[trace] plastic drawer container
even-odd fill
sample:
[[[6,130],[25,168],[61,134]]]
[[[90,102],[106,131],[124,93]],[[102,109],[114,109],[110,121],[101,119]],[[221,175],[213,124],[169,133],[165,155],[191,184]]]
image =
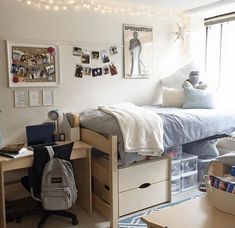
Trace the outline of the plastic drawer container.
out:
[[[171,173],[172,176],[177,176],[181,174],[181,160],[172,160],[172,164]]]
[[[192,188],[196,186],[197,186],[197,181],[198,173],[197,171],[193,171],[188,173],[182,174],[181,181],[181,185],[182,191],[184,191]]]
[[[186,153],[183,152],[182,154],[182,158],[181,167],[182,173],[192,172],[193,171],[197,171],[198,161],[198,156]]]
[[[173,159],[171,160],[180,160],[182,157],[182,146],[177,146],[175,147],[170,147],[164,150],[164,154],[165,156],[169,156]]]
[[[177,175],[179,176],[173,176],[172,179],[171,184],[171,188],[172,194],[175,194],[181,192],[181,175]]]
[[[206,175],[208,171],[208,166],[210,163],[211,162],[215,160],[214,158],[208,158],[204,159],[198,159],[198,182],[203,182],[204,178],[203,180],[204,175]]]

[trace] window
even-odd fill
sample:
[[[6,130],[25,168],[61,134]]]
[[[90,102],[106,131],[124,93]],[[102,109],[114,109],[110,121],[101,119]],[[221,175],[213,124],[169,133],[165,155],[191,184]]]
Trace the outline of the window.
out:
[[[235,95],[235,23],[234,19],[229,21],[224,21],[219,23],[215,23],[211,25],[207,25],[206,30],[207,37],[206,52],[206,71],[208,76],[209,84],[214,86],[215,88],[219,88],[220,92],[221,103],[228,107],[229,99],[229,95],[231,101],[231,95]],[[207,24],[206,19],[204,24]]]

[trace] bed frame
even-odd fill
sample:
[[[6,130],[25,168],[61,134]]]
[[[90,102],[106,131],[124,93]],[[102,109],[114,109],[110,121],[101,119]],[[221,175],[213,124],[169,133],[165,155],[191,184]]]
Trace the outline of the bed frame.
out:
[[[110,227],[116,228],[118,225],[119,214],[123,215],[125,212],[120,213],[119,209],[120,205],[120,185],[119,181],[121,168],[119,171],[118,163],[117,136],[104,136],[94,131],[83,128],[81,130],[81,140],[86,143],[103,152],[107,155],[107,157],[101,158],[96,158],[92,157],[91,171],[93,188],[92,199],[92,206],[97,210],[108,218],[110,222]],[[156,199],[153,200],[155,205],[161,203],[171,201],[171,159],[168,157],[163,157],[158,160],[160,167],[156,171],[158,176],[156,188],[150,191],[155,193],[157,188],[160,192]],[[128,173],[124,173],[123,177],[125,180],[125,176],[131,175],[135,175],[135,171],[128,170]],[[123,200],[124,204],[124,208],[132,203],[127,202],[129,197],[127,194],[127,198]],[[144,166],[144,171],[148,172]],[[151,166],[155,165],[153,161]],[[148,171],[152,173],[152,169]],[[121,169],[123,170],[127,171],[127,169]],[[165,169],[161,167],[164,166]],[[156,179],[154,176],[154,181]],[[147,184],[145,183],[143,186]],[[139,210],[144,208],[140,208]]]

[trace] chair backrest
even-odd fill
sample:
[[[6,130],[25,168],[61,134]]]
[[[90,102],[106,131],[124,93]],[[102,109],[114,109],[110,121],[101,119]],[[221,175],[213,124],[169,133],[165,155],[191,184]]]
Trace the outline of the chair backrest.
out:
[[[29,182],[30,186],[33,190],[33,192],[36,196],[40,196],[41,194],[41,187],[42,177],[44,169],[45,166],[50,159],[48,152],[46,148],[47,147],[40,147],[34,149],[34,153],[33,166],[29,171]],[[73,142],[68,144],[52,146],[55,153],[54,157],[69,161],[70,161],[70,158],[73,146]]]

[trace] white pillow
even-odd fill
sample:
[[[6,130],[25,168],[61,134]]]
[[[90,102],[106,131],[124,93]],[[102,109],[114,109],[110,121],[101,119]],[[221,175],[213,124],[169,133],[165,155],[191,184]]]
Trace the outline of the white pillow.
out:
[[[182,89],[178,89],[163,87],[162,94],[162,106],[171,107],[182,107],[184,103],[184,90]]]
[[[182,85],[185,80],[189,78],[189,74],[192,70],[193,71],[197,70],[193,63],[192,62],[180,68],[176,71],[170,75],[165,78],[164,78],[160,80],[162,84],[162,85],[167,87],[179,89],[182,88]]]

